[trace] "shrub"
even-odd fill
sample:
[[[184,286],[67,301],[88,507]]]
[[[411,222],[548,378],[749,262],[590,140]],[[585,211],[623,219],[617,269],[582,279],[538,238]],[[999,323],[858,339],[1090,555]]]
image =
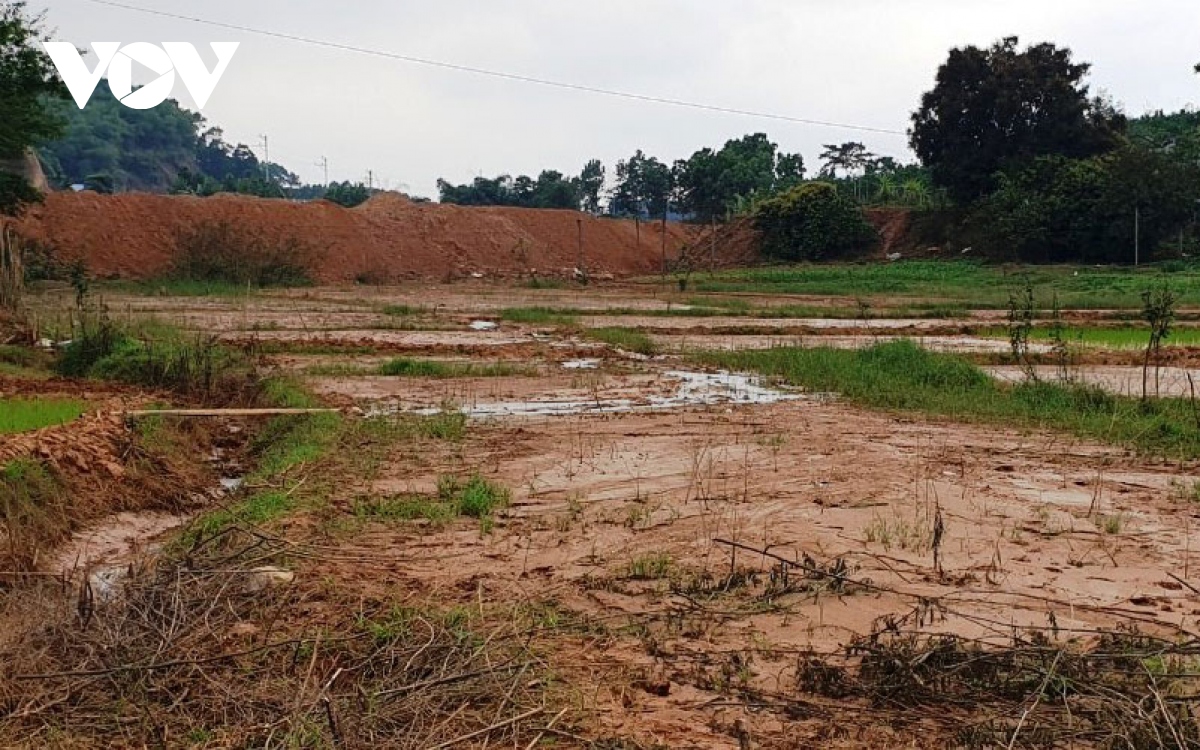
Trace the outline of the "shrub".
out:
[[[315,247],[294,236],[270,238],[250,233],[227,221],[203,221],[178,233],[175,239],[175,256],[170,276],[177,280],[220,282],[259,287],[282,286],[306,286],[312,283],[310,270],[317,260],[319,253]]]
[[[753,215],[755,224],[763,237],[763,251],[766,255],[790,261],[831,259],[850,256],[868,251],[878,243],[878,235],[856,203],[838,192],[835,186],[827,183],[815,182],[798,186],[760,204]]]
[[[244,387],[253,385],[253,370],[241,355],[220,345],[215,339],[199,334],[189,336],[161,325],[138,333],[123,329],[102,312],[95,320],[85,321],[71,343],[63,352],[56,366],[58,373],[71,377],[88,377],[156,388],[164,388],[207,400],[211,397],[229,398],[241,393]]]

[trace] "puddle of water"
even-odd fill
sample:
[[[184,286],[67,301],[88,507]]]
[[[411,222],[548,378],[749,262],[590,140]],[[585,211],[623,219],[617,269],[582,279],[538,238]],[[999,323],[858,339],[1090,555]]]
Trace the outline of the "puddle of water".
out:
[[[601,364],[601,360],[597,359],[580,359],[576,360],[571,360],[563,363],[562,368],[569,370],[594,370],[599,368]]]
[[[120,513],[106,519],[98,525],[78,534],[59,551],[49,569],[54,572],[67,572],[78,569],[86,569],[100,563],[114,564],[113,568],[102,569],[108,571],[125,569],[125,565],[115,566],[118,561],[127,561],[141,550],[146,541],[185,524],[188,519],[184,516],[154,511]]]
[[[686,371],[669,371],[666,376],[683,381],[676,394],[670,397],[651,397],[651,402],[661,408],[672,408],[690,405],[709,405],[725,403],[746,404],[768,404],[801,399],[801,394],[788,393],[761,385],[761,379],[755,376],[734,374],[728,372],[706,373]]]
[[[763,386],[759,377],[722,372],[706,373],[683,371],[670,371],[665,376],[681,382],[675,392],[669,396],[650,396],[643,400],[628,399],[552,400],[487,403],[465,406],[460,410],[468,417],[481,420],[506,417],[536,417],[623,413],[669,410],[692,406],[735,405],[757,405],[826,397],[821,395],[790,393]],[[368,416],[379,416],[401,412],[396,407],[378,406],[367,412]],[[410,413],[430,417],[442,411],[436,408],[414,409]]]
[[[487,321],[474,321],[470,324],[470,328],[475,331],[493,331],[498,329],[498,323]]]

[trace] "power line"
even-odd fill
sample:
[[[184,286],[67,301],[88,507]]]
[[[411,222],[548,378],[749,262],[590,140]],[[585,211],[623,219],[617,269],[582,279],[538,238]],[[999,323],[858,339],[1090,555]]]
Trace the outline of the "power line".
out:
[[[907,135],[904,131],[875,127],[796,117],[788,115],[749,110],[572,83],[464,65],[308,37],[136,6],[110,0],[86,0],[94,4],[186,21],[258,35],[427,66],[501,79],[643,102],[735,115],[832,128],[901,136]]]

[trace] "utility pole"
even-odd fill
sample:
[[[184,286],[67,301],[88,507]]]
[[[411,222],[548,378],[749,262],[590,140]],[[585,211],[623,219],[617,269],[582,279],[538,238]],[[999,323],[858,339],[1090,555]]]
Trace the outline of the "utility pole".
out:
[[[315,164],[323,168],[324,176],[324,184],[327,188],[329,184],[329,161],[326,156],[322,156],[320,161]]]
[[[368,169],[368,190],[373,192],[373,178],[374,174],[372,169]]]
[[[715,273],[716,267],[717,243],[717,222],[714,214],[711,218],[710,247],[710,274]]]
[[[1140,206],[1135,206],[1135,268],[1140,265]]]
[[[667,222],[669,211],[669,199],[665,202],[661,228],[662,240],[662,245],[661,250],[663,274],[666,275],[668,271],[667,252]]]
[[[264,156],[262,164],[263,164],[263,169],[264,181],[269,181],[269,165],[270,161],[269,154],[269,137],[265,134],[260,135],[261,141],[260,145],[263,150]]]
[[[582,217],[577,217],[578,237],[578,252],[577,267],[580,272],[586,273],[584,269],[583,232],[583,221]]]

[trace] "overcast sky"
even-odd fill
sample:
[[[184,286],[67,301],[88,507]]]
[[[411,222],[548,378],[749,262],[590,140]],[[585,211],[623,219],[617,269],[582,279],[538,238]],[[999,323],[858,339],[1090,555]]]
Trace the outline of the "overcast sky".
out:
[[[1200,104],[1200,78],[1191,71],[1200,58],[1200,4],[1194,0],[612,0],[601,2],[552,0],[121,0],[126,4],[372,49],[608,89],[812,119],[901,131],[951,46],[987,45],[1006,35],[1019,35],[1024,43],[1050,41],[1073,48],[1077,59],[1092,62],[1092,89],[1108,93],[1131,114]],[[861,132],[677,108],[483,77],[98,5],[88,0],[52,0],[45,5],[55,38],[82,47],[93,41],[239,41],[242,47],[202,113],[233,141],[255,142],[268,133],[272,157],[310,181],[321,181],[320,157],[328,156],[331,179],[363,180],[372,168],[378,184],[433,197],[438,177],[462,183],[478,175],[536,173],[549,167],[574,175],[590,157],[603,159],[611,176],[615,162],[641,148],[667,162],[750,132],[766,132],[786,150],[803,152],[811,173],[822,144],[861,139],[874,152],[911,159],[904,136]],[[177,98],[194,108],[182,84],[177,84]]]

